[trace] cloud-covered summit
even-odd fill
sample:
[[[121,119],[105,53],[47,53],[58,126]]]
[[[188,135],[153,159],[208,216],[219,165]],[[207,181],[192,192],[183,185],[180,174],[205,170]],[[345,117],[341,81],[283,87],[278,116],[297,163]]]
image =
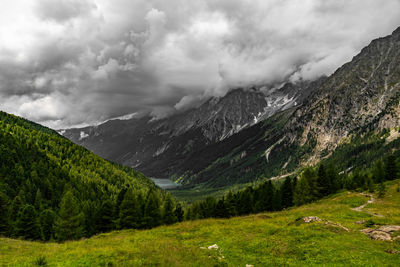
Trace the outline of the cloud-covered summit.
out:
[[[259,84],[278,84],[286,80],[312,79],[323,74],[329,74],[353,56],[374,38],[389,34],[400,25],[400,0],[300,0],[172,0],[166,1],[152,0],[5,0],[0,11],[0,109],[20,115],[55,128],[81,124],[88,124],[131,113],[147,111],[158,117],[195,104],[210,95],[222,95],[231,87]]]

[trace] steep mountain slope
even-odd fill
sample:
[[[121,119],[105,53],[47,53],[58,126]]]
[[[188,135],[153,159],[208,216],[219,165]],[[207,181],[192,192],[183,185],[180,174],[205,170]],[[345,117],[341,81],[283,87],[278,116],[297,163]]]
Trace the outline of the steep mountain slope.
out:
[[[86,149],[75,144],[50,129],[6,113],[0,111],[0,234],[5,235],[47,240],[53,238],[60,240],[92,235],[106,229],[111,230],[117,226],[113,223],[121,217],[118,210],[127,190],[135,195],[151,193],[156,198],[162,198],[164,192],[157,188],[154,183],[142,174],[127,167],[120,166],[109,162],[92,153]],[[71,236],[67,234],[61,237],[61,231],[77,231]],[[58,237],[56,228],[62,224],[66,227],[60,227]],[[65,221],[61,221],[64,214]]]
[[[303,82],[296,85],[288,84],[265,95],[257,88],[237,89],[230,92],[222,98],[211,98],[199,107],[180,114],[159,120],[154,120],[149,117],[127,120],[112,120],[98,126],[78,129],[69,129],[62,132],[64,136],[79,144],[84,146],[100,156],[128,166],[132,166],[142,171],[147,175],[158,177],[167,177],[175,173],[180,169],[182,164],[189,155],[196,154],[209,145],[221,141],[245,128],[278,112],[294,106],[302,102],[314,88],[307,83]]]
[[[224,219],[210,219],[184,222],[170,226],[141,231],[135,230],[120,231],[99,235],[88,239],[60,244],[32,242],[0,238],[0,266],[18,266],[33,265],[39,262],[45,262],[50,266],[146,266],[150,265],[161,266],[244,266],[248,264],[256,266],[380,266],[398,266],[400,259],[400,240],[388,241],[378,241],[370,238],[360,230],[368,228],[376,228],[389,225],[400,225],[400,194],[397,190],[399,180],[387,184],[388,191],[385,197],[367,205],[368,197],[355,192],[344,192],[321,200],[315,203],[284,211]],[[302,219],[309,216],[316,216],[322,220],[307,223]],[[352,208],[367,204],[360,212]],[[399,231],[390,233],[394,240]],[[372,216],[376,213],[382,217]]]
[[[184,183],[196,184],[206,182],[210,186],[219,186],[241,182],[250,181],[257,177],[269,177],[292,171],[302,164],[312,164],[323,158],[328,158],[339,145],[342,153],[334,159],[341,161],[342,167],[351,167],[351,160],[363,151],[363,156],[373,152],[372,148],[389,150],[398,148],[398,142],[392,142],[397,139],[400,120],[400,27],[392,35],[372,41],[370,45],[365,48],[350,62],[340,68],[323,82],[301,106],[295,107],[274,115],[270,118],[235,135],[203,150],[199,155],[190,158],[189,162],[200,162],[201,167],[193,171],[187,166],[178,173],[178,179]]]

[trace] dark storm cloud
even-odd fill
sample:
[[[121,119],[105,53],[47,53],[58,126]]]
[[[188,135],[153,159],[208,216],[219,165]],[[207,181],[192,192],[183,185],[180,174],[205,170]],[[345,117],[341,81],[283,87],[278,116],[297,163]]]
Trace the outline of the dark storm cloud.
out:
[[[324,74],[329,74],[351,58],[374,38],[389,34],[400,25],[400,0],[377,1],[373,0],[216,0],[166,0],[31,0],[6,0],[0,12],[0,109],[20,115],[55,128],[94,123],[127,114],[148,112],[158,118],[199,104],[212,95],[221,96],[233,87],[260,84],[273,85],[287,80],[312,79]]]
[[[36,5],[34,10],[38,17],[45,20],[53,20],[57,22],[64,22],[69,20],[80,16],[84,16],[90,13],[92,9],[96,7],[95,4],[85,0],[56,0],[58,1],[50,0],[39,0],[41,1],[36,1]]]

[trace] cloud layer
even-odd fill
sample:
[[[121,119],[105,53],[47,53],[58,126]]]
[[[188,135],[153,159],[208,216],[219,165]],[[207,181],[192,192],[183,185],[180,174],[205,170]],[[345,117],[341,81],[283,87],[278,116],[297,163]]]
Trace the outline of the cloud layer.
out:
[[[153,0],[5,0],[0,11],[0,109],[20,115],[55,128],[95,123],[106,119],[144,111],[150,112],[155,116],[162,116],[194,105],[209,95],[223,95],[229,88],[259,84],[273,85],[287,80],[312,79],[323,74],[330,74],[341,65],[348,61],[374,38],[387,35],[400,25],[400,0],[302,0],[171,0],[167,1]]]

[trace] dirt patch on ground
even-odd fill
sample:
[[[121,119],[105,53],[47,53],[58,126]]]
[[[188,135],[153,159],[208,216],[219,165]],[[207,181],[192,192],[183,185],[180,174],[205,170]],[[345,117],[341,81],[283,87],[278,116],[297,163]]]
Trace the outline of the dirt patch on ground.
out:
[[[383,215],[362,210],[369,204],[371,204],[375,202],[375,198],[371,194],[361,193],[362,197],[363,196],[371,198],[364,204],[358,207],[352,208],[352,210],[359,212],[364,212],[368,214],[372,215],[376,217],[383,217]]]

